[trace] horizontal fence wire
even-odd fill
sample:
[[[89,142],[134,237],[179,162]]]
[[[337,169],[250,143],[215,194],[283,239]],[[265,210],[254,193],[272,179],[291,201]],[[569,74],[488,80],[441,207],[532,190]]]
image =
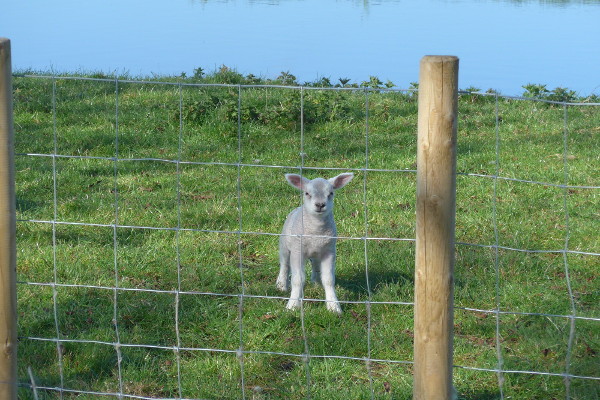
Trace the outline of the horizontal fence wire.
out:
[[[415,90],[364,88],[327,88],[275,85],[228,85],[63,76],[16,75],[26,79],[43,79],[52,83],[53,153],[22,152],[15,155],[20,159],[48,158],[52,160],[53,204],[53,219],[17,218],[18,225],[36,224],[52,227],[52,281],[18,280],[20,287],[46,287],[52,290],[52,308],[55,337],[44,337],[40,335],[20,335],[20,340],[38,343],[51,343],[56,346],[60,385],[48,385],[35,378],[35,364],[29,372],[29,381],[22,379],[20,386],[31,390],[37,396],[38,391],[55,392],[62,398],[73,395],[84,395],[133,399],[157,399],[125,392],[122,349],[152,349],[174,352],[176,359],[177,396],[160,398],[187,399],[182,388],[182,376],[185,372],[181,362],[181,352],[233,355],[239,360],[240,380],[239,397],[253,398],[252,388],[247,387],[247,375],[246,356],[261,355],[293,358],[302,362],[306,372],[306,398],[311,398],[313,380],[310,361],[328,359],[364,362],[372,399],[375,395],[372,364],[413,365],[413,360],[379,359],[372,356],[372,305],[415,306],[411,301],[378,301],[371,298],[368,242],[400,242],[415,243],[412,237],[382,237],[370,234],[367,173],[416,174],[415,169],[371,168],[369,161],[369,96],[374,93],[411,93]],[[495,253],[494,267],[496,278],[495,307],[490,309],[454,306],[456,310],[485,314],[495,318],[497,361],[496,368],[456,365],[456,369],[497,374],[500,398],[505,399],[505,376],[512,374],[564,378],[568,400],[570,391],[570,382],[574,379],[600,381],[600,376],[583,376],[571,373],[570,367],[575,337],[575,321],[600,322],[600,316],[578,315],[575,307],[567,257],[573,255],[600,257],[600,253],[569,248],[569,220],[567,198],[569,190],[599,190],[600,186],[569,184],[568,156],[568,109],[574,107],[600,106],[600,103],[570,103],[465,91],[461,94],[495,97],[496,106],[495,125],[496,157],[494,174],[459,172],[458,175],[471,179],[484,179],[493,182],[494,243],[489,244],[457,242],[456,247],[489,249]],[[363,241],[367,300],[340,300],[341,304],[353,305],[364,304],[367,312],[366,357],[312,353],[305,326],[306,318],[304,303],[326,303],[323,299],[305,298],[301,304],[300,316],[304,353],[245,349],[244,305],[246,300],[260,299],[283,301],[289,297],[247,293],[243,264],[242,236],[250,235],[278,238],[285,235],[281,233],[244,230],[244,208],[242,201],[241,171],[245,168],[272,169],[307,171],[350,171],[363,173],[363,191],[364,236],[319,236],[344,240]],[[562,184],[501,176],[499,166],[501,152],[498,104],[500,100],[530,101],[564,107],[564,178]],[[364,93],[364,110],[365,162],[363,167],[355,168],[307,166],[304,162],[304,91],[331,91]],[[300,165],[279,165],[242,162],[242,91],[246,89],[279,89],[300,92]],[[58,153],[57,102],[56,84],[58,80],[101,82],[114,85],[115,107],[114,157],[62,154]],[[171,86],[178,89],[179,129],[177,158],[124,157],[119,148],[120,95],[119,89],[122,84]],[[520,183],[563,190],[566,233],[564,246],[551,249],[529,249],[500,245],[497,216],[498,199],[497,186],[500,181]],[[195,161],[182,159],[183,109],[182,88],[214,88],[230,88],[237,91],[237,162]],[[515,311],[500,301],[500,251],[530,254],[550,254],[563,255],[565,278],[571,304],[569,314]],[[153,226],[125,224],[121,222],[118,174],[121,165],[128,162],[150,162],[176,165],[177,223],[172,226]],[[564,319],[570,322],[566,367],[563,373],[506,368],[502,355],[501,326],[500,317],[505,315]],[[182,227],[180,168],[187,165],[214,166],[237,168],[236,188],[238,229],[209,229]],[[60,219],[58,215],[58,202],[57,163],[59,159],[98,160],[113,163],[114,223],[93,223]],[[182,289],[180,235],[187,232],[236,236],[241,292],[237,293]],[[119,271],[119,231],[125,229],[172,232],[176,235],[177,285],[176,289],[161,289],[121,286]],[[57,251],[57,227],[72,226],[112,229],[114,258],[114,285],[72,284],[59,282]],[[183,346],[180,331],[180,311],[182,300],[191,296],[198,296],[230,298],[238,301],[237,349]],[[123,342],[119,322],[119,295],[132,292],[172,295],[175,299],[175,345],[140,344]],[[61,334],[59,318],[58,288],[87,289],[112,293],[115,341],[68,338]],[[67,387],[62,349],[65,344],[99,345],[114,349],[117,355],[117,369],[118,391],[90,391]]]
[[[127,229],[152,230],[178,232],[189,232],[208,233],[236,235],[240,234],[245,235],[270,236],[277,237],[285,236],[298,237],[308,236],[318,238],[329,239],[333,238],[347,240],[394,241],[415,242],[415,238],[406,238],[384,237],[375,236],[371,237],[367,236],[362,237],[350,236],[309,235],[274,233],[269,232],[216,230],[193,228],[167,227],[111,224],[89,223],[65,221],[39,220],[35,219],[18,219],[17,222],[24,223],[33,223],[70,226],[80,226],[110,228]],[[582,251],[565,249],[549,249],[543,250],[516,248],[507,246],[497,245],[489,245],[476,243],[460,242],[456,242],[457,245],[494,249],[505,250],[524,253],[543,253],[572,254],[600,256],[600,253]]]
[[[23,153],[17,153],[16,156],[42,157],[51,158],[99,160],[117,162],[160,162],[169,164],[190,165],[208,165],[238,167],[248,167],[263,168],[282,169],[289,170],[293,169],[343,171],[366,172],[395,172],[416,173],[416,170],[406,169],[356,168],[329,167],[291,166],[241,163],[211,162],[184,161],[153,158],[122,158],[91,156],[84,156],[53,154]],[[600,189],[600,186],[557,184],[492,175],[458,172],[457,175],[462,176],[469,176],[532,184],[557,188],[580,189]]]

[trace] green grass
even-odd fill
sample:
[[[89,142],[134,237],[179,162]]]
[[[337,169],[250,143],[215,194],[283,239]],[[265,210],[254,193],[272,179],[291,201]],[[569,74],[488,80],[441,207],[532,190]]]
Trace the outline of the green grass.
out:
[[[288,311],[274,284],[278,269],[277,236],[279,232],[286,215],[301,199],[283,180],[283,173],[296,172],[303,159],[307,177],[328,176],[339,172],[317,168],[359,169],[365,167],[399,171],[355,171],[356,179],[337,195],[336,218],[340,236],[414,239],[416,135],[417,101],[413,93],[368,93],[368,142],[366,138],[365,93],[275,88],[201,87],[119,82],[116,97],[114,81],[52,80],[14,77],[16,153],[61,154],[83,158],[16,156],[19,347],[20,398],[33,398],[27,367],[31,367],[37,386],[67,388],[64,398],[106,398],[77,392],[119,393],[119,373],[124,394],[151,397],[179,397],[178,364],[183,398],[238,399],[245,393],[247,399],[370,399],[410,399],[412,390],[413,307],[393,302],[413,302],[414,242],[406,241],[340,239],[338,243],[337,292],[345,310],[341,318],[330,314],[321,302],[306,301],[303,314]],[[552,252],[530,253],[509,249],[562,250],[568,237],[569,250],[600,253],[599,190],[557,187],[565,183],[564,107],[534,102],[461,94],[459,104],[456,248],[454,365],[487,369],[497,368],[496,315],[467,309],[493,310],[498,297],[502,311],[519,312],[499,315],[501,352],[505,370],[561,374],[599,377],[600,322],[578,318],[568,366],[569,318],[531,314],[570,315],[571,305],[565,267],[566,260],[577,316],[600,318],[598,255]],[[567,184],[575,186],[599,186],[600,107],[569,106],[567,124]],[[506,373],[503,389],[505,398],[534,399],[565,398],[566,388],[561,376]],[[454,368],[454,381],[462,399],[499,399],[498,378],[493,372]],[[600,399],[599,381],[573,378],[570,390],[572,400]],[[323,299],[323,289],[308,284],[305,295],[310,299]],[[221,71],[221,81],[249,84],[231,71]],[[468,175],[495,175],[550,184],[546,185]],[[57,390],[38,390],[39,399],[60,399]],[[366,365],[369,350],[371,359],[404,361],[408,363],[376,362]],[[47,224],[55,218],[59,221],[96,225]],[[56,339],[58,331],[63,344],[27,338]],[[242,343],[245,351],[242,364],[236,353]],[[304,363],[305,339],[312,358]],[[494,250],[496,221],[500,251]],[[120,362],[113,342],[121,341]],[[238,91],[242,95],[238,131]],[[497,158],[496,105],[499,113]],[[239,295],[245,293],[241,315]],[[302,99],[304,126],[300,125]]]

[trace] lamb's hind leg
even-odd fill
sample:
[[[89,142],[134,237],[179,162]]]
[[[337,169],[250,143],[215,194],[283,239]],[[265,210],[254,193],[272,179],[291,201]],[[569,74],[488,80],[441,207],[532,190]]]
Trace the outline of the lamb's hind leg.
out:
[[[289,276],[290,264],[290,251],[285,248],[280,248],[280,254],[279,252],[280,262],[280,268],[278,277],[276,283],[277,288],[282,291],[286,292],[288,289]]]
[[[320,260],[315,258],[310,259],[312,267],[311,280],[313,283],[321,285],[321,264]]]

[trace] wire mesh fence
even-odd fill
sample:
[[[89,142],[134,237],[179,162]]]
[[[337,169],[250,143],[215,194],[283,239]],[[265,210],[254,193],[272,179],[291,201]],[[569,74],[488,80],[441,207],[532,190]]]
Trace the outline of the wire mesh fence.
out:
[[[75,77],[15,76],[15,99],[20,397],[27,398],[282,398],[411,398],[414,261],[414,215],[417,103],[413,90],[198,84]],[[598,208],[600,104],[538,101],[492,94],[463,92],[459,102],[454,381],[461,398],[591,398],[600,394],[597,354],[600,348],[600,284],[596,278],[600,253]],[[353,171],[357,178],[337,197],[338,253],[337,287],[344,314],[340,318],[326,312],[320,287],[308,286],[300,312],[285,311],[286,295],[274,287],[278,269],[277,244],[286,214],[302,201],[283,179],[284,172],[297,172],[309,177],[336,175],[340,171]]]

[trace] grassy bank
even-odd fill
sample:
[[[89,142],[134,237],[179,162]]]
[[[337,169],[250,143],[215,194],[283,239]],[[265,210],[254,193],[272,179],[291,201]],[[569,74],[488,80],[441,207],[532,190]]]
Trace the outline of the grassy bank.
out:
[[[413,281],[417,99],[413,92],[347,90],[341,91],[279,87],[187,86],[105,80],[49,79],[14,77],[16,153],[58,154],[62,157],[16,156],[18,225],[19,377],[24,384],[31,382],[26,368],[31,367],[37,386],[138,396],[224,399],[247,398],[334,399],[367,398],[411,398],[412,324]],[[599,192],[599,180],[600,107],[568,106],[463,93],[459,100],[456,284],[455,361],[455,382],[462,399],[500,399],[497,374],[484,370],[498,368],[497,340],[504,370],[542,373],[505,373],[502,390],[505,398],[549,399],[565,397],[566,387],[562,374],[599,377],[600,321],[577,318],[573,332],[567,315],[600,318],[600,286],[597,255],[600,251]],[[303,314],[288,311],[274,284],[278,268],[277,237],[287,213],[301,201],[299,195],[283,181],[283,173],[299,171],[310,177],[336,175],[339,169],[356,172],[356,179],[337,196],[336,215],[339,234],[337,289],[345,314],[332,316],[319,301],[306,301]],[[183,83],[261,84],[266,81],[228,71],[162,80]],[[569,391],[573,399],[594,399],[600,396],[598,380],[571,378]],[[64,398],[106,398],[98,394],[66,392]],[[307,299],[323,299],[321,288],[307,286]],[[61,398],[57,390],[38,390],[39,399]],[[271,84],[296,84],[295,77],[284,74]],[[21,398],[33,398],[32,389],[23,386]],[[486,311],[498,305],[505,314],[497,315]],[[241,347],[245,352],[241,360],[235,352]],[[380,360],[366,366],[365,358]]]

